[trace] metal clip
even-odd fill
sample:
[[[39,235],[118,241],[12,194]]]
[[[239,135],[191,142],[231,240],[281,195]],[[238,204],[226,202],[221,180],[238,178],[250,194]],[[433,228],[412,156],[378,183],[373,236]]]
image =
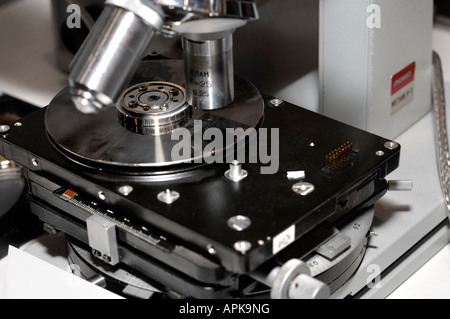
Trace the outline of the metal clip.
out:
[[[92,215],[86,220],[87,224],[87,229],[89,245],[92,249],[93,255],[98,258],[111,265],[115,265],[119,263],[120,259],[119,254],[116,231],[116,225],[111,221],[98,215]]]

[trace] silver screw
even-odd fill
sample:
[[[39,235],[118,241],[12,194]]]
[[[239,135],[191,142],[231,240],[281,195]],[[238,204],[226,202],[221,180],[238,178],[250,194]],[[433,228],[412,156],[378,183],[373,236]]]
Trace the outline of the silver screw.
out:
[[[98,198],[103,201],[107,200],[106,199],[106,195],[105,192],[101,191],[100,190],[97,194]]]
[[[251,219],[245,216],[239,215],[238,216],[234,216],[229,219],[227,223],[229,227],[237,231],[242,231],[246,229],[251,225]]]
[[[305,196],[311,193],[315,190],[315,186],[313,184],[305,182],[300,182],[295,184],[291,187],[294,192],[303,196]]]
[[[162,192],[157,195],[158,200],[167,204],[171,204],[177,200],[179,199],[180,195],[178,192],[167,189],[167,190]]]
[[[225,172],[225,177],[230,180],[234,182],[238,182],[244,179],[248,176],[248,172],[245,170],[243,170],[241,165],[238,161],[234,160],[230,165],[230,169]]]
[[[384,145],[384,147],[390,150],[393,150],[399,147],[399,144],[393,141],[388,141],[390,142],[386,142]]]
[[[278,98],[277,98],[270,100],[270,104],[273,106],[277,106],[276,107],[281,105],[285,102],[284,101]]]
[[[126,196],[130,195],[133,191],[133,187],[128,185],[124,185],[122,186],[118,189],[119,193],[123,194],[122,195]]]
[[[17,122],[13,125],[16,127],[21,127],[22,125],[22,123],[21,122]]]
[[[31,161],[33,166],[35,167],[39,167],[39,163],[37,159],[35,158],[34,157]]]
[[[216,250],[210,243],[207,247],[207,250],[209,254],[214,255],[216,254]]]
[[[8,133],[10,130],[10,126],[6,125],[0,125],[0,133]]]
[[[133,100],[129,102],[128,101],[128,106],[131,108],[136,108],[138,105],[137,101]]]
[[[244,254],[250,250],[252,246],[250,242],[246,241],[239,241],[234,244],[234,249],[239,252],[243,254]]]
[[[383,157],[385,153],[382,151],[380,150],[375,153],[376,155],[381,157],[382,155]]]

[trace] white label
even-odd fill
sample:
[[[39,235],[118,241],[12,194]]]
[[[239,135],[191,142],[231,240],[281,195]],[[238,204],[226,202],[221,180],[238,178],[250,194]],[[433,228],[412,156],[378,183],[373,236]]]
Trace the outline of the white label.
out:
[[[295,225],[293,225],[278,235],[274,237],[273,242],[273,254],[276,254],[283,249],[293,242],[295,241]]]

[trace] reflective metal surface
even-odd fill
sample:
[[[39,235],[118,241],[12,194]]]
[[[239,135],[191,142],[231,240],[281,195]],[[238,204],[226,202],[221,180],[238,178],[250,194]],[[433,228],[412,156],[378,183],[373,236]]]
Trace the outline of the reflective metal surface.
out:
[[[160,167],[168,165],[180,164],[184,162],[201,158],[203,154],[199,156],[192,151],[190,159],[172,160],[171,152],[174,146],[181,142],[177,139],[172,140],[172,134],[160,134],[144,135],[132,132],[120,125],[116,108],[102,110],[96,114],[84,114],[78,111],[72,102],[70,93],[66,89],[57,95],[47,108],[45,116],[45,121],[47,132],[54,144],[72,159],[76,161],[82,161],[88,165],[104,167],[110,165],[115,167],[144,168]],[[235,77],[235,101],[230,105],[219,110],[211,111],[193,108],[192,116],[185,126],[194,137],[194,120],[202,121],[204,129],[210,127],[216,127],[220,129],[243,127],[241,128],[257,127],[263,117],[264,102],[258,90],[248,81],[240,77]],[[148,81],[159,81],[170,82],[183,86],[184,80],[183,61],[177,60],[163,60],[161,61],[149,61],[143,62],[130,85]],[[205,154],[204,159],[209,156]]]
[[[186,37],[183,38],[183,43],[187,93],[187,99],[189,104],[208,110],[212,110],[221,108],[231,103],[234,99],[234,82],[232,33],[222,38],[214,40],[196,41],[190,39]]]
[[[166,35],[176,35],[190,33],[218,33],[232,30],[245,24],[247,20],[258,18],[254,2],[238,1],[164,1],[155,2],[144,0],[107,0],[105,8],[83,45],[75,56],[73,66],[68,80],[74,103],[78,110],[86,114],[95,113],[105,107],[111,107],[117,100],[124,87],[129,80],[147,49],[156,32],[165,30]],[[225,105],[218,97],[222,107],[232,101],[233,96],[227,93],[223,95],[230,98]],[[219,72],[233,68],[232,63],[230,68],[220,68]],[[225,77],[232,78],[232,74],[225,73]],[[230,61],[229,56],[225,56],[225,61]],[[231,91],[225,87],[226,93]],[[218,108],[214,106],[207,109],[213,109]],[[214,96],[210,100],[217,100]]]
[[[187,11],[209,15],[211,16],[222,15],[226,14],[226,2],[219,0],[156,0],[156,2],[164,6],[178,8]]]
[[[163,14],[162,10],[159,6],[155,5],[153,1],[145,0],[106,0],[105,3],[106,6],[112,6],[120,8],[133,13],[143,20],[147,24],[151,26],[156,29],[160,29],[162,25],[163,21]]]
[[[166,13],[175,12],[179,15],[183,16],[183,21],[187,18],[192,19],[194,15],[200,17],[218,17],[230,19],[240,19],[253,20],[258,19],[258,11],[254,1],[226,0],[156,0],[155,2],[165,7]],[[181,15],[184,11],[185,16]]]
[[[156,2],[162,5],[166,15],[164,28],[167,32],[173,30],[179,33],[200,32],[216,32],[234,29],[246,24],[247,21],[253,21],[259,18],[257,7],[254,1],[220,0],[156,0]]]
[[[167,82],[146,82],[134,86],[126,90],[117,104],[119,118],[122,125],[133,132],[145,134],[160,134],[167,133],[176,128],[181,127],[188,122],[191,112],[191,107],[186,101],[186,94],[183,87]]]
[[[107,5],[96,24],[75,58],[72,70],[68,80],[77,108],[84,113],[93,113],[106,106],[113,106],[141,60],[155,32],[155,27],[142,20],[139,16],[125,9]],[[156,21],[154,25],[162,25],[162,21]]]

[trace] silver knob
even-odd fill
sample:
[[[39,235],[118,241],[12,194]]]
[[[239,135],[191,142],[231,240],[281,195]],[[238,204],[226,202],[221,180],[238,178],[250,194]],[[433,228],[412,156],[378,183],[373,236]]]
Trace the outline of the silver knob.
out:
[[[329,287],[324,283],[312,277],[311,276],[310,270],[306,263],[298,259],[291,259],[281,266],[274,278],[272,285],[271,296],[272,299],[325,299],[329,297],[330,293]]]
[[[305,274],[301,274],[296,277],[291,283],[289,287],[288,294],[288,299],[326,299],[330,296],[330,291],[327,285],[320,281],[310,276]]]

